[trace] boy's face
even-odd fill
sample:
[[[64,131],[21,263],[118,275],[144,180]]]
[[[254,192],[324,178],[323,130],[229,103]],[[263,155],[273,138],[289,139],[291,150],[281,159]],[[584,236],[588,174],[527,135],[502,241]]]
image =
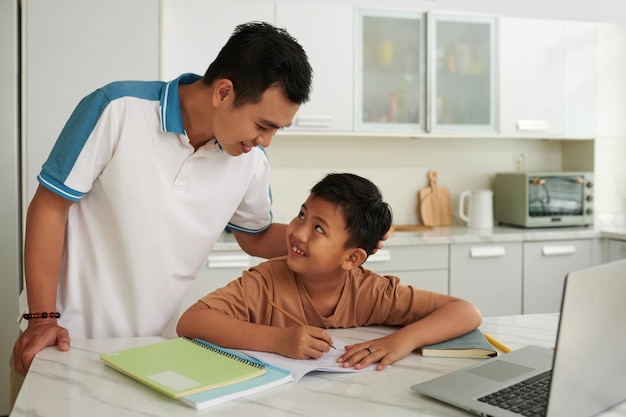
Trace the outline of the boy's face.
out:
[[[291,269],[306,276],[314,275],[331,276],[335,273],[343,271],[342,266],[351,250],[344,247],[349,237],[344,218],[343,210],[332,203],[320,198],[310,196],[302,206],[299,213],[290,223],[287,228],[288,264]]]
[[[255,146],[269,146],[273,137],[277,130],[291,124],[294,117],[300,106],[290,101],[279,88],[271,87],[262,94],[261,99],[258,103],[244,105],[236,108],[232,106],[235,94],[232,90],[222,92],[219,101],[213,121],[214,134],[221,146],[229,155],[236,156],[249,152]]]

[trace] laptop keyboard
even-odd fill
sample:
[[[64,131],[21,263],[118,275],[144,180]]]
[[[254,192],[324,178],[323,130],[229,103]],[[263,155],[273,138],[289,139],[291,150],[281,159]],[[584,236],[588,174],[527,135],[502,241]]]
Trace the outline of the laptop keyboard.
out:
[[[480,401],[516,413],[526,417],[544,417],[546,414],[547,403],[551,376],[551,370],[548,371],[478,399]]]

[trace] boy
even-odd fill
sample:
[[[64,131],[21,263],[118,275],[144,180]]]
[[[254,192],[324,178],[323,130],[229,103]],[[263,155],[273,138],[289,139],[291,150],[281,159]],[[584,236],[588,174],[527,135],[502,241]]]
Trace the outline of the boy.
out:
[[[286,236],[288,255],[270,260],[248,270],[238,279],[206,296],[187,310],[180,318],[177,327],[178,335],[203,339],[226,347],[274,352],[292,358],[318,358],[332,347],[332,339],[324,329],[374,325],[402,326],[392,334],[375,340],[348,346],[339,360],[346,367],[363,368],[376,361],[378,371],[383,369],[421,346],[438,342],[467,333],[481,324],[481,313],[470,303],[454,297],[401,285],[397,277],[379,275],[361,266],[381,238],[391,226],[392,214],[376,186],[366,179],[352,174],[330,174],[313,187],[309,196],[287,228]],[[298,326],[286,315],[271,306],[270,301],[289,312],[306,325]]]

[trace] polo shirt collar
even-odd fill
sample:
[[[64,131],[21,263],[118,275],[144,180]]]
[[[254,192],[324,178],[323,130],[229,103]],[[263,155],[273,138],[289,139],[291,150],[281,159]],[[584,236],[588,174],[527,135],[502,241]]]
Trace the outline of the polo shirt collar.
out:
[[[160,103],[161,128],[163,132],[169,132],[181,134],[185,134],[182,118],[182,113],[180,103],[178,88],[180,84],[190,84],[202,78],[201,76],[190,73],[186,73],[173,80],[165,84],[161,92]]]

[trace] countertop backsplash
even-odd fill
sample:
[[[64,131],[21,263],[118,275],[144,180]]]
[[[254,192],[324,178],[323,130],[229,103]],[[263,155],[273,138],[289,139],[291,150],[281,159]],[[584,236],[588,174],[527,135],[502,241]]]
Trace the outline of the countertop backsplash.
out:
[[[422,188],[428,186],[427,171],[435,168],[439,174],[438,185],[449,189],[455,224],[463,224],[458,217],[459,196],[462,190],[481,189],[492,189],[495,172],[513,171],[516,158],[523,155],[526,170],[558,171],[564,169],[562,142],[555,141],[485,139],[449,138],[427,139],[355,137],[295,137],[278,135],[267,150],[272,165],[272,177],[273,211],[276,220],[290,221],[308,195],[310,188],[330,172],[351,172],[368,178],[379,186],[385,199],[392,207],[395,224],[419,224],[417,193]]]

